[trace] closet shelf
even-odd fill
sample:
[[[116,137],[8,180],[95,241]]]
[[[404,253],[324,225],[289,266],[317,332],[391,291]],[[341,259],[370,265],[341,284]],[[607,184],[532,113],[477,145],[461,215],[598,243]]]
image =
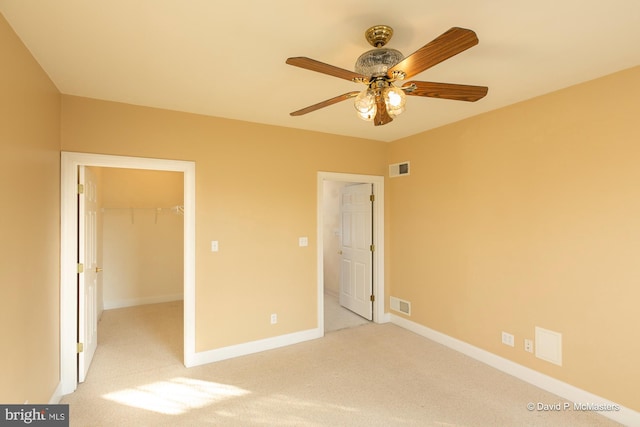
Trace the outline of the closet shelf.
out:
[[[169,207],[146,208],[134,207],[104,207],[100,209],[104,213],[110,211],[126,211],[130,212],[131,216],[131,223],[134,224],[134,211],[151,211],[155,212],[155,223],[157,224],[158,217],[158,213],[167,211],[172,212],[179,215],[184,215],[184,205],[175,205],[177,206]]]
[[[168,211],[166,210],[172,211],[176,213],[183,214],[184,212],[184,206],[180,205],[169,207],[153,207],[149,208],[133,207],[103,207],[102,210],[104,212],[114,210],[124,210],[129,211],[133,210],[156,211]]]

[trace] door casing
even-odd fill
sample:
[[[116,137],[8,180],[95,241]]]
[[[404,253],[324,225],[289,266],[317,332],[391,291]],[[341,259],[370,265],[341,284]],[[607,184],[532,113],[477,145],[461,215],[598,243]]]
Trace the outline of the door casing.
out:
[[[323,270],[324,260],[323,250],[324,246],[322,235],[324,231],[323,223],[324,181],[334,181],[356,183],[371,183],[373,187],[373,194],[375,198],[373,210],[373,243],[375,247],[373,258],[373,289],[375,297],[373,309],[373,323],[385,323],[390,321],[390,315],[385,310],[384,251],[384,176],[379,176],[329,172],[318,172],[317,177],[317,285],[317,297],[318,305],[317,309],[318,327],[324,336],[324,274]]]
[[[60,264],[60,383],[59,390],[62,395],[72,393],[77,387],[78,382],[76,353],[77,315],[77,234],[78,230],[77,207],[77,198],[78,166],[108,167],[182,172],[184,177],[184,344],[184,366],[193,366],[195,356],[195,162],[186,161],[132,157],[70,152],[63,152],[61,154],[61,233]]]

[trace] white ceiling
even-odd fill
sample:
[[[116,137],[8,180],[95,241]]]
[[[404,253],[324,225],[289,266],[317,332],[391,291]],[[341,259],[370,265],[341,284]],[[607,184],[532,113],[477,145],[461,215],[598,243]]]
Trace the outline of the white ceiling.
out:
[[[93,98],[392,142],[407,136],[640,64],[640,0],[427,0],[367,1],[345,0],[233,0],[0,0],[0,11],[62,93]],[[410,96],[405,113],[383,127],[358,119],[350,100],[298,117],[290,117],[290,112],[352,90],[359,90],[362,86],[348,81],[284,64],[287,57],[305,56],[352,71],[356,58],[370,47],[364,37],[364,30],[378,23],[392,26],[395,34],[388,46],[408,55],[455,25],[476,31],[480,44],[414,77],[419,80],[489,86],[488,96],[474,103]]]

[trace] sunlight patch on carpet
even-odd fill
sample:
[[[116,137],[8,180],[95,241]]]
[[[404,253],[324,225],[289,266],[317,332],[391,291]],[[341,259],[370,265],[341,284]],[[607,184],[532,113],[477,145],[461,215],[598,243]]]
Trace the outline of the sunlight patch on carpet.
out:
[[[163,414],[174,415],[182,414],[192,409],[204,407],[224,400],[249,394],[249,391],[230,385],[188,378],[179,377],[169,380],[156,382],[105,394],[103,398],[128,406],[143,409]]]

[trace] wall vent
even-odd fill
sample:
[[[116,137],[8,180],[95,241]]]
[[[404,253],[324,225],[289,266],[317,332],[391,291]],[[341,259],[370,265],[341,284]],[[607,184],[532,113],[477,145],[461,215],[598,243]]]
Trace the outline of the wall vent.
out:
[[[389,165],[389,177],[394,177],[405,176],[410,174],[410,164],[407,160],[407,162],[403,162]]]
[[[390,297],[390,309],[407,315],[410,316],[411,314],[411,303],[408,301],[403,300],[395,297]]]
[[[536,357],[557,365],[562,366],[562,335],[561,333],[549,330],[539,327],[535,327],[535,353]]]

